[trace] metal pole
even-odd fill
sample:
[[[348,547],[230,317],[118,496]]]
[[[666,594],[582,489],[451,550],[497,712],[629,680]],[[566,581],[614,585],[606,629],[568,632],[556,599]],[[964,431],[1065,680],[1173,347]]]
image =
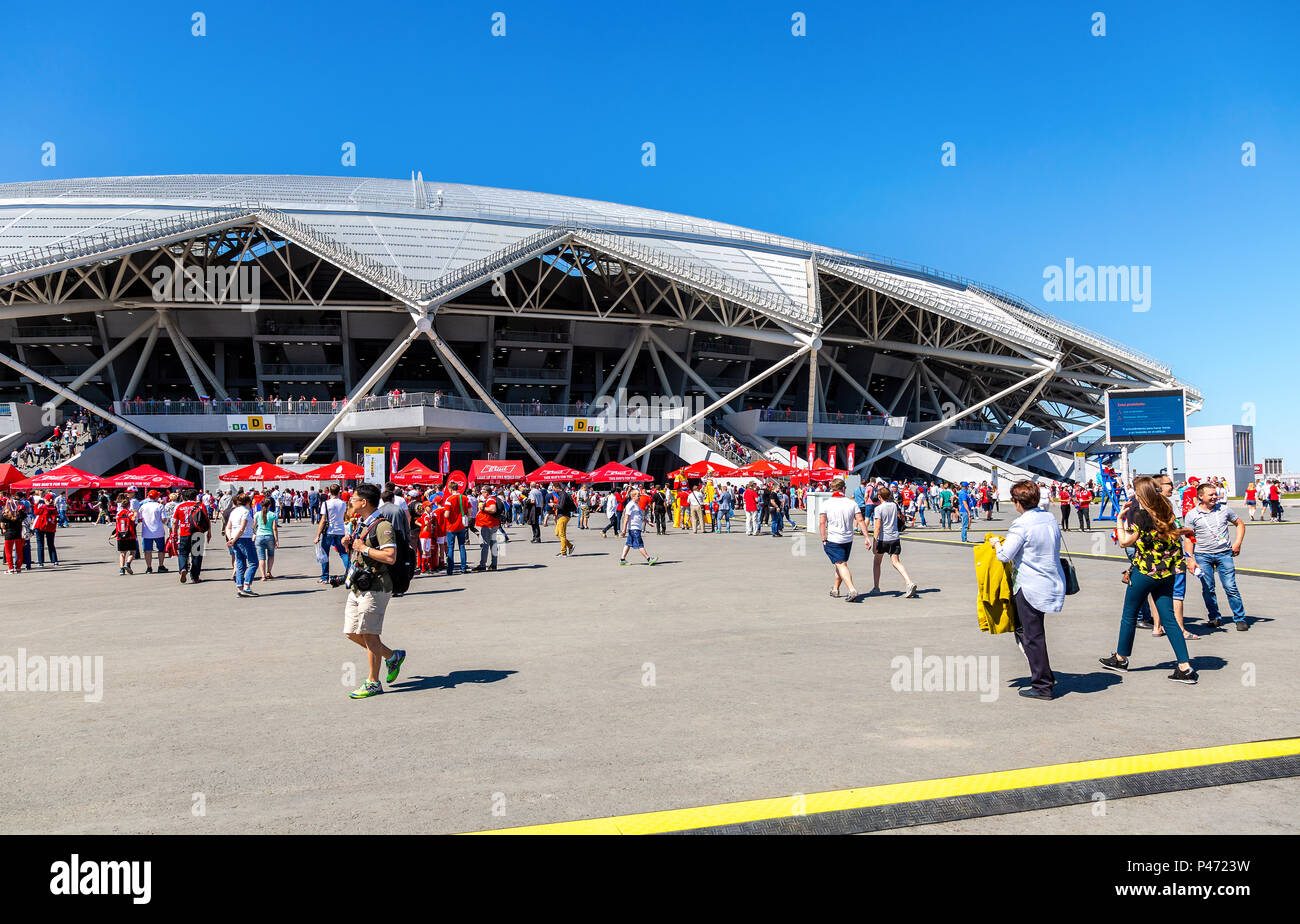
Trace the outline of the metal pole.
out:
[[[506,429],[534,460],[538,466],[544,465],[545,461],[516,427],[469,370],[434,330],[427,318],[422,318],[424,333],[443,357],[445,362],[450,363],[477,394],[490,410],[502,423]]]
[[[1173,457],[1173,442],[1165,442],[1166,460],[1166,473],[1172,481],[1174,474]]]
[[[668,358],[681,369],[687,377],[710,396],[715,399],[719,397],[718,392],[710,386],[684,361],[676,354],[666,342],[659,337],[657,333],[649,328],[645,328],[646,334],[656,342]]]
[[[1038,397],[1050,380],[1050,376],[1039,379],[1037,384],[1015,414],[1011,417],[984,452],[991,455],[992,451],[1007,434]],[[1059,372],[1061,359],[1057,358],[1052,367],[1053,374]]]
[[[153,327],[150,331],[127,387],[123,394],[123,401],[129,400],[134,396],[145,371],[147,362],[151,355],[160,331],[157,315],[155,314],[151,319]]]
[[[1094,423],[1068,433],[1046,446],[1018,459],[1014,460],[1014,464],[1023,468],[1023,463],[1031,459],[1035,458],[1084,433],[1105,425],[1105,418]]]
[[[196,348],[180,329],[179,324],[175,323],[168,330],[174,343],[178,341],[181,347],[188,352],[199,371],[206,377],[212,386],[218,398],[225,399],[229,397],[221,382],[217,378],[215,374],[199,354]]]
[[[1016,383],[988,398],[932,425],[918,433],[899,442],[888,450],[874,454],[858,466],[859,468],[867,466],[875,461],[927,436],[1013,393],[1036,379],[1052,374],[1052,370],[1048,368],[1042,370],[1026,380]]]
[[[812,444],[815,414],[817,378],[817,368],[818,350],[814,344],[809,354],[809,382],[808,387],[805,453]]]
[[[176,333],[168,312],[160,309],[159,314],[160,322],[165,329],[180,359],[195,392],[196,402],[206,390],[201,383],[191,357]]]
[[[140,337],[152,328],[156,330],[157,321],[154,316],[146,320],[94,363],[68,386],[69,390],[76,391],[96,374],[101,369],[122,353]],[[62,396],[57,395],[50,402],[50,408],[57,408],[64,400]]]
[[[368,394],[375,384],[397,361],[414,340],[420,335],[421,329],[417,324],[409,333],[392,351],[385,360],[375,367],[363,382],[345,402],[343,406],[321,433],[317,435],[299,455],[299,462],[305,462],[319,446],[337,427],[346,415],[351,412],[358,400]]]
[[[831,369],[837,373],[867,401],[875,407],[883,414],[887,415],[887,411],[881,403],[870,394],[867,388],[863,386],[856,380],[838,363],[829,355],[824,358]]]
[[[802,347],[783,359],[765,369],[757,376],[742,384],[725,396],[718,398],[715,402],[680,422],[666,433],[645,445],[640,449],[623,459],[621,464],[628,465],[634,460],[679,434],[696,421],[705,417],[769,376],[814,348],[811,343]]]
[[[203,465],[197,460],[177,450],[121,417],[98,407],[89,401],[48,379],[21,363],[1,353],[0,362],[8,366],[23,375],[91,412],[111,422],[120,429],[132,434],[149,444],[201,470]]]

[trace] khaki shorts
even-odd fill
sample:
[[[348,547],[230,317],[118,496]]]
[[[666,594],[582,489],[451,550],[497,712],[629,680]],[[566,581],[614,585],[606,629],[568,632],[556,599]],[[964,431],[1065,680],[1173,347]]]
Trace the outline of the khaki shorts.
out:
[[[392,594],[372,591],[359,594],[354,592],[349,592],[345,610],[345,634],[381,635],[385,611]]]

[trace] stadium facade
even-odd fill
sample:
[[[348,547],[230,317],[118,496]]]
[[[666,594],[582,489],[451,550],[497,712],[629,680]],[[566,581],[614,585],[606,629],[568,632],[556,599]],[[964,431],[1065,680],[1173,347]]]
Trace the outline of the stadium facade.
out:
[[[1103,391],[1111,387],[1186,387],[1193,409],[1200,397],[1158,360],[1043,312],[1009,293],[937,270],[676,214],[561,196],[423,181],[332,177],[199,175],[61,180],[0,185],[0,409],[0,448],[42,436],[51,407],[85,406],[119,428],[77,463],[97,473],[152,455],[173,468],[299,456],[317,463],[395,441],[422,458],[449,439],[458,465],[488,455],[560,460],[577,468],[617,460],[659,472],[724,451],[718,441],[775,457],[814,441],[819,453],[854,442],[859,469],[917,470],[956,480],[1069,473],[1076,451],[1098,452]]]

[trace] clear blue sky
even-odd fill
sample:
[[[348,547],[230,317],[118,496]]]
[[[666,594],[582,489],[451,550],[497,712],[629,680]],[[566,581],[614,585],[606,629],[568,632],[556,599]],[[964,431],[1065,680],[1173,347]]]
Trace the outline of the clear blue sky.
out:
[[[588,6],[537,2],[225,4],[193,3],[11,4],[5,12],[5,55],[0,60],[0,181],[102,175],[218,172],[408,176],[594,197],[724,220],[829,244],[923,262],[1007,288],[1058,314],[1163,358],[1207,396],[1193,424],[1241,422],[1244,403],[1255,407],[1257,457],[1283,455],[1290,471],[1300,468],[1300,428],[1294,427],[1297,218],[1300,213],[1300,3],[1071,2],[647,3]],[[1045,303],[1043,269],[1072,257],[1076,263],[1151,266],[1151,310],[1135,314],[1127,304]],[[207,37],[191,36],[191,12],[205,11]],[[357,143],[357,167],[341,166],[340,145]],[[806,13],[807,37],[791,36],[791,13]],[[57,166],[39,164],[44,141],[57,143]],[[1091,36],[1092,12],[1106,12],[1106,37]],[[957,166],[940,166],[941,144],[957,145]],[[640,165],[645,140],[657,145],[657,166]],[[506,13],[506,37],[491,36],[491,16]],[[1241,165],[1244,142],[1256,144],[1257,166]]]

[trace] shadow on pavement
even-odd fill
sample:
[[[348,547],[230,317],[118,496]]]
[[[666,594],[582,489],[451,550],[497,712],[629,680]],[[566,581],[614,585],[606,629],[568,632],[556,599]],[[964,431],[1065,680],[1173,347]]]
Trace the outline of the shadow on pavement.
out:
[[[471,670],[467,671],[454,671],[444,676],[414,676],[407,680],[389,685],[389,691],[412,692],[433,689],[453,689],[462,684],[476,684],[491,683],[503,680],[517,672],[512,670]]]

